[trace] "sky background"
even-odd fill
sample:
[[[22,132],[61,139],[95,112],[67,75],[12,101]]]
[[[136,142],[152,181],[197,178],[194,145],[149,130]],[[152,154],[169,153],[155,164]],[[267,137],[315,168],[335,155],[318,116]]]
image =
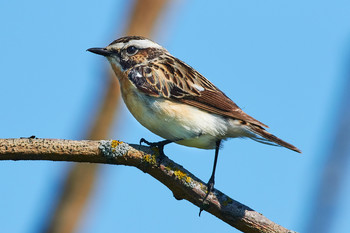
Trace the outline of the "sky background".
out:
[[[284,227],[304,233],[308,223],[319,180],[333,136],[339,103],[342,96],[350,50],[350,2],[345,0],[323,1],[312,0],[308,1],[202,1],[175,1],[170,3],[158,22],[153,38],[177,57],[194,67],[230,97],[248,114],[270,126],[270,132],[295,145],[303,151],[301,155],[283,148],[267,146],[253,141],[236,139],[226,141],[219,155],[215,187],[234,199],[247,205]],[[101,77],[109,70],[109,63],[102,57],[86,52],[87,48],[105,46],[123,34],[133,1],[115,1],[111,0],[87,1],[2,0],[0,4],[0,95],[1,101],[0,124],[0,138],[15,138],[34,135],[41,138],[80,139],[88,130],[99,102],[103,96],[106,79]],[[114,232],[239,232],[205,211],[198,217],[199,208],[186,201],[178,201],[173,198],[171,191],[150,176],[132,167],[104,165],[99,173],[97,185],[78,229],[78,233]],[[71,163],[63,162],[28,161],[0,161],[0,223],[2,232],[39,232],[55,204],[60,193],[62,182]],[[182,165],[202,180],[207,181],[211,173],[214,151],[190,148],[174,144],[166,147],[165,152],[173,160]],[[118,120],[114,127],[113,138],[132,143],[138,143],[141,136],[150,141],[159,141],[159,137],[151,133],[137,122],[122,103]],[[337,208],[333,209],[335,220],[331,227],[331,232],[348,232],[348,222],[350,218],[350,180],[346,178],[343,184]],[[345,177],[350,176],[349,169]]]

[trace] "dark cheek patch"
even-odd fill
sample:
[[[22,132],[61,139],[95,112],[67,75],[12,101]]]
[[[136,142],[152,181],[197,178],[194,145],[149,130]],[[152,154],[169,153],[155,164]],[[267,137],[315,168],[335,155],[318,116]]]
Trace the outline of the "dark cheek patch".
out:
[[[130,60],[121,59],[120,64],[124,71],[125,70],[126,70],[134,66],[135,64],[136,66],[136,62],[134,60],[128,59]]]

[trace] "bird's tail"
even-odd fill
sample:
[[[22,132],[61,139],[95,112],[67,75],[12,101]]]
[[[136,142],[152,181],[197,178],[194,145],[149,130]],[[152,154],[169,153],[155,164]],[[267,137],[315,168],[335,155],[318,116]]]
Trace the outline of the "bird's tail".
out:
[[[263,128],[259,126],[255,125],[250,125],[250,129],[255,135],[255,137],[250,138],[258,142],[270,145],[281,146],[297,152],[300,153],[302,152],[296,147],[291,144],[284,141],[279,138],[268,132]]]

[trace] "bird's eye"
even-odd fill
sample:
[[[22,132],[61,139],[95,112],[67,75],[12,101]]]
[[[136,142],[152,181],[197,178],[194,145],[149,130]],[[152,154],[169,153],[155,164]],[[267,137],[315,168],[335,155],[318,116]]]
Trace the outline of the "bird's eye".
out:
[[[135,46],[129,46],[126,50],[129,55],[131,55],[135,54],[138,50]]]

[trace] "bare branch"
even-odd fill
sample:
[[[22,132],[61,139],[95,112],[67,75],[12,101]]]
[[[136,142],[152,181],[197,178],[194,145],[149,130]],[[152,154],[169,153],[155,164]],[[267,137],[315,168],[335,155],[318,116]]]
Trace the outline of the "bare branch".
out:
[[[206,184],[178,164],[166,157],[161,161],[157,161],[157,151],[147,147],[129,144],[114,140],[105,140],[97,141],[85,140],[81,141],[50,139],[0,139],[0,160],[41,160],[64,161],[114,164],[132,166],[137,168],[157,179],[171,190],[177,200],[186,199],[200,208],[207,189]],[[284,233],[293,232],[273,222],[254,210],[236,201],[216,189],[209,196],[205,210],[232,226],[244,232]]]

